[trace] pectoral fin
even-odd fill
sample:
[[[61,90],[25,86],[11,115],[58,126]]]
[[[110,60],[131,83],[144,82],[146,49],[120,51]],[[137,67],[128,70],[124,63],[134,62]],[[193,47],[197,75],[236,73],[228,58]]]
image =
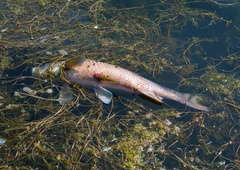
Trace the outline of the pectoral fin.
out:
[[[61,88],[61,89],[59,93],[59,98],[57,99],[61,105],[66,105],[70,103],[71,103],[71,102],[74,98],[73,93],[70,88],[68,84],[64,84]]]
[[[65,66],[65,67],[69,69],[75,66],[79,66],[83,64],[85,61],[85,57],[81,57],[79,56],[75,58],[73,58],[71,59],[66,61]]]
[[[116,80],[112,79],[105,75],[101,74],[94,74],[94,78],[98,81],[100,82],[101,81],[116,82]]]
[[[96,95],[100,100],[106,104],[109,104],[111,102],[113,95],[111,92],[104,88],[100,86],[96,87],[98,88],[94,88],[94,91]]]

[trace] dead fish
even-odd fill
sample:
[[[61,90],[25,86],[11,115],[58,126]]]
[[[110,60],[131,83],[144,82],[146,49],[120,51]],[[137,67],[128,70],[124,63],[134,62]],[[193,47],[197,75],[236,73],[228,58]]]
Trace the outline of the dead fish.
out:
[[[173,100],[195,109],[203,111],[209,111],[208,108],[198,103],[197,101],[199,98],[198,96],[185,93],[181,93],[168,88],[164,87],[145,78],[135,73],[120,67],[113,65],[88,59],[78,57],[68,60],[65,64],[65,68],[63,72],[63,79],[69,83],[80,85],[84,87],[88,87],[93,88],[96,95],[101,101],[107,104],[111,102],[113,95],[109,90],[114,90],[127,92],[144,96],[153,100],[160,103],[163,103],[162,99],[168,99]]]

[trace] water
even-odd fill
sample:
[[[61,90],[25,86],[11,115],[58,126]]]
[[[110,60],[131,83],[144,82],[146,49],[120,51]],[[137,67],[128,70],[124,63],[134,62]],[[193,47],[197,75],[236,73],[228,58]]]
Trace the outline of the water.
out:
[[[94,1],[85,0],[80,2],[76,1],[61,1],[57,2],[45,1],[18,2],[6,1],[0,2],[1,12],[0,69],[0,138],[4,141],[0,148],[0,167],[22,168],[87,169],[91,168],[114,169],[152,168],[183,169],[187,167],[195,169],[222,169],[239,167],[238,157],[239,153],[239,116],[240,106],[239,55],[239,4],[232,1],[217,1],[197,3],[193,1],[183,1],[179,2],[169,1],[132,1],[128,3],[121,1]],[[43,77],[34,77],[31,73],[32,67],[37,67],[47,63],[52,63],[72,58],[79,55],[91,59],[109,63],[126,68],[164,86],[183,92],[198,94],[204,96],[202,102],[211,108],[209,113],[198,112],[175,102],[167,101],[164,105],[159,106],[134,96],[124,95],[115,95],[112,103],[108,105],[103,104],[95,95],[93,91],[70,85],[69,102],[63,105],[59,104],[59,97],[64,86],[62,80],[54,75]],[[67,53],[59,54],[59,50],[63,50]],[[29,93],[29,88],[35,93]],[[51,93],[46,92],[51,88]]]

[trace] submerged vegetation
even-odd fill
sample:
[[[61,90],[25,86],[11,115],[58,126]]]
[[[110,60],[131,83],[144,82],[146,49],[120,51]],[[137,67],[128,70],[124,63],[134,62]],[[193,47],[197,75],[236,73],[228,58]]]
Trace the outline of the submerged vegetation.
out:
[[[239,2],[231,0],[208,0],[203,2],[182,0],[178,1],[150,0],[134,1],[112,0],[83,0],[79,1],[63,0],[58,1],[42,0],[23,1],[3,0],[0,5],[0,169],[134,169],[235,169],[240,168],[240,134],[239,130],[240,122],[240,78],[239,69],[240,65],[239,48],[240,29],[239,20]],[[32,67],[43,65],[44,63],[61,61],[75,57],[77,55],[82,55],[88,58],[121,66],[168,87],[187,92],[203,94],[203,102],[210,108],[210,112],[206,113],[194,111],[174,102],[167,102],[160,107],[133,96],[115,96],[112,104],[106,105],[99,101],[91,91],[74,86],[69,87],[71,103],[62,100],[66,95],[62,92],[63,83],[56,75],[48,75],[41,77],[34,77],[31,72]]]

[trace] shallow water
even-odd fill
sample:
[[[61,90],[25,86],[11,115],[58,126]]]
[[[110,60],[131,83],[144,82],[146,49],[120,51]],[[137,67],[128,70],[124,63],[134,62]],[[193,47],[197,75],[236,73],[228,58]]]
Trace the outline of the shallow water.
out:
[[[2,142],[0,146],[0,168],[11,168],[87,169],[91,168],[108,169],[158,169],[162,168],[171,169],[182,169],[187,167],[194,169],[217,169],[239,168],[239,118],[240,112],[239,45],[239,3],[232,1],[215,1],[200,3],[193,1],[147,1],[93,1],[89,0],[77,1],[60,1],[56,2],[48,1],[14,2],[10,0],[0,2],[0,115],[0,138]],[[210,108],[210,113],[200,112],[175,102],[167,101],[164,105],[159,106],[134,96],[124,95],[116,95],[111,105],[106,105],[97,99],[93,91],[70,85],[71,92],[74,97],[73,101],[66,105],[61,105],[58,100],[63,84],[61,79],[52,75],[46,75],[42,77],[35,77],[31,75],[32,68],[51,62],[73,58],[80,54],[87,58],[109,63],[126,68],[164,86],[183,92],[198,94],[202,95],[202,103]]]

